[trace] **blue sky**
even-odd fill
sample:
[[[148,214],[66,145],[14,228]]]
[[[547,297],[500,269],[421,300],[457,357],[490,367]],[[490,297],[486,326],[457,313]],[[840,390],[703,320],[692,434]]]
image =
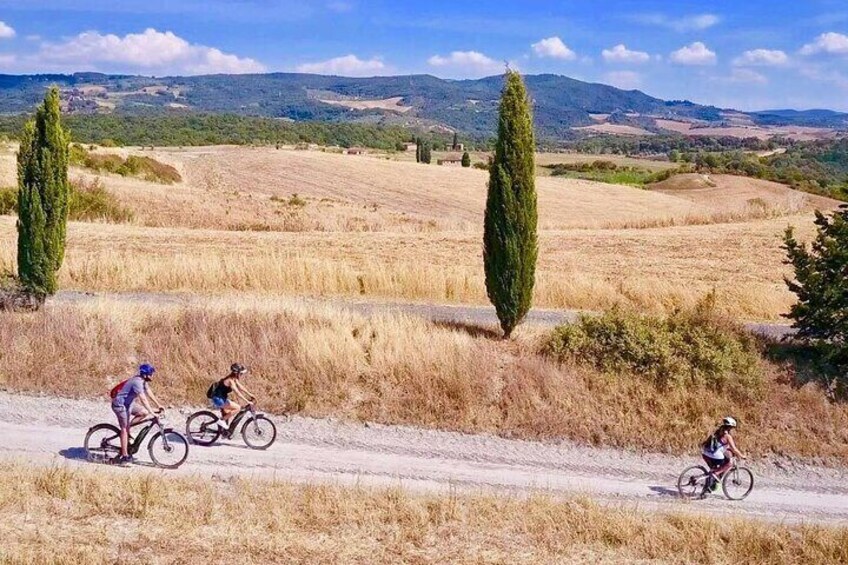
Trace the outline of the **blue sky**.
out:
[[[477,77],[500,73],[506,62],[525,73],[554,73],[643,91],[666,99],[683,99],[742,109],[823,107],[848,111],[848,2],[844,0],[754,0],[676,1],[642,0],[500,1],[305,0],[0,0],[0,73],[68,72],[89,70],[150,75],[295,71],[354,76],[425,73],[447,78]]]

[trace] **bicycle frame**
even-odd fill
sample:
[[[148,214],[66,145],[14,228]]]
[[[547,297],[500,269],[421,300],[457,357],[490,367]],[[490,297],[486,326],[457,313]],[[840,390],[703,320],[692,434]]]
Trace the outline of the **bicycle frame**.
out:
[[[131,455],[135,455],[139,450],[143,444],[144,441],[154,427],[158,427],[160,432],[163,432],[163,444],[167,447],[168,445],[167,434],[164,434],[166,430],[159,416],[155,416],[150,419],[142,421],[130,426],[130,430],[133,427],[147,424],[134,438],[129,437],[128,452]]]
[[[255,410],[252,404],[249,404],[241,409],[233,418],[228,428],[228,433],[232,436],[243,418],[249,413],[252,415],[255,415]]]

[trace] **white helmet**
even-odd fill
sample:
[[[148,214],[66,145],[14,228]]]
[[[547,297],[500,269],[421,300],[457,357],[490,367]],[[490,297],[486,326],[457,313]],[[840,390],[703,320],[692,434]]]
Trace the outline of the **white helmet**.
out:
[[[727,416],[729,417],[725,417],[722,421],[722,425],[725,426],[733,428],[737,427],[737,422],[733,417]]]

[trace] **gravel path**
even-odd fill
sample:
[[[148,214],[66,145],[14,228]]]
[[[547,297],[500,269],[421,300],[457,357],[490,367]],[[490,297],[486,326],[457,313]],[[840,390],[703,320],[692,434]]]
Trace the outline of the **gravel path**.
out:
[[[267,451],[251,451],[238,439],[207,448],[192,446],[188,461],[177,471],[152,471],[213,478],[243,477],[376,486],[388,485],[429,492],[502,492],[522,495],[537,492],[559,495],[586,494],[605,504],[651,510],[677,510],[795,522],[848,523],[848,473],[842,470],[802,466],[787,466],[768,461],[754,462],[751,466],[758,480],[752,495],[743,502],[731,502],[719,496],[689,504],[678,499],[674,486],[678,472],[698,460],[658,454],[639,454],[618,450],[580,446],[565,442],[550,444],[511,440],[485,435],[470,435],[413,428],[299,418],[274,417],[279,431],[277,442]],[[82,445],[87,428],[95,423],[114,420],[105,398],[102,402],[0,393],[0,460],[22,460],[38,464],[63,464],[114,472],[151,472],[146,451],[135,466],[124,470],[86,461]],[[169,421],[180,430],[191,408],[169,409]]]
[[[493,306],[448,305],[332,299],[320,299],[300,298],[305,303],[328,305],[349,310],[365,315],[390,312],[397,312],[421,317],[437,322],[490,326],[497,326],[498,322]],[[62,291],[51,299],[51,303],[77,303],[93,301],[103,298],[111,300],[169,305],[190,304],[202,302],[203,298],[195,295],[187,295],[164,293],[95,293],[72,291]],[[581,312],[573,310],[559,310],[531,309],[524,323],[541,326],[552,326],[575,321]],[[782,324],[746,323],[745,327],[753,333],[775,339],[780,339],[793,333],[792,327]]]

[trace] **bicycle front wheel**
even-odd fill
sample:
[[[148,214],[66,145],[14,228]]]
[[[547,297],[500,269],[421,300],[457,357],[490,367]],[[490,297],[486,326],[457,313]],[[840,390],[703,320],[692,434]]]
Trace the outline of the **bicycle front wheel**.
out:
[[[754,485],[754,478],[752,472],[748,469],[744,467],[737,467],[728,471],[722,479],[722,488],[725,495],[728,499],[737,501],[746,498],[752,490]]]
[[[150,440],[148,447],[149,454],[152,460],[157,466],[165,468],[174,469],[178,468],[188,458],[189,445],[188,441],[181,433],[169,429],[162,432],[157,432]]]
[[[186,426],[186,434],[194,444],[205,446],[211,445],[218,440],[221,432],[217,424],[219,420],[218,416],[210,411],[204,411],[195,412],[187,419]]]
[[[682,498],[689,499],[699,498],[704,492],[709,475],[709,471],[704,466],[696,465],[687,468],[682,472],[678,479],[677,485],[679,493]]]
[[[90,461],[106,462],[120,455],[120,430],[116,427],[110,424],[103,423],[90,428],[84,440],[84,446],[87,457]]]
[[[263,450],[268,448],[275,440],[277,432],[274,423],[268,418],[262,415],[258,415],[248,419],[242,428],[242,435],[245,442],[250,448]]]

